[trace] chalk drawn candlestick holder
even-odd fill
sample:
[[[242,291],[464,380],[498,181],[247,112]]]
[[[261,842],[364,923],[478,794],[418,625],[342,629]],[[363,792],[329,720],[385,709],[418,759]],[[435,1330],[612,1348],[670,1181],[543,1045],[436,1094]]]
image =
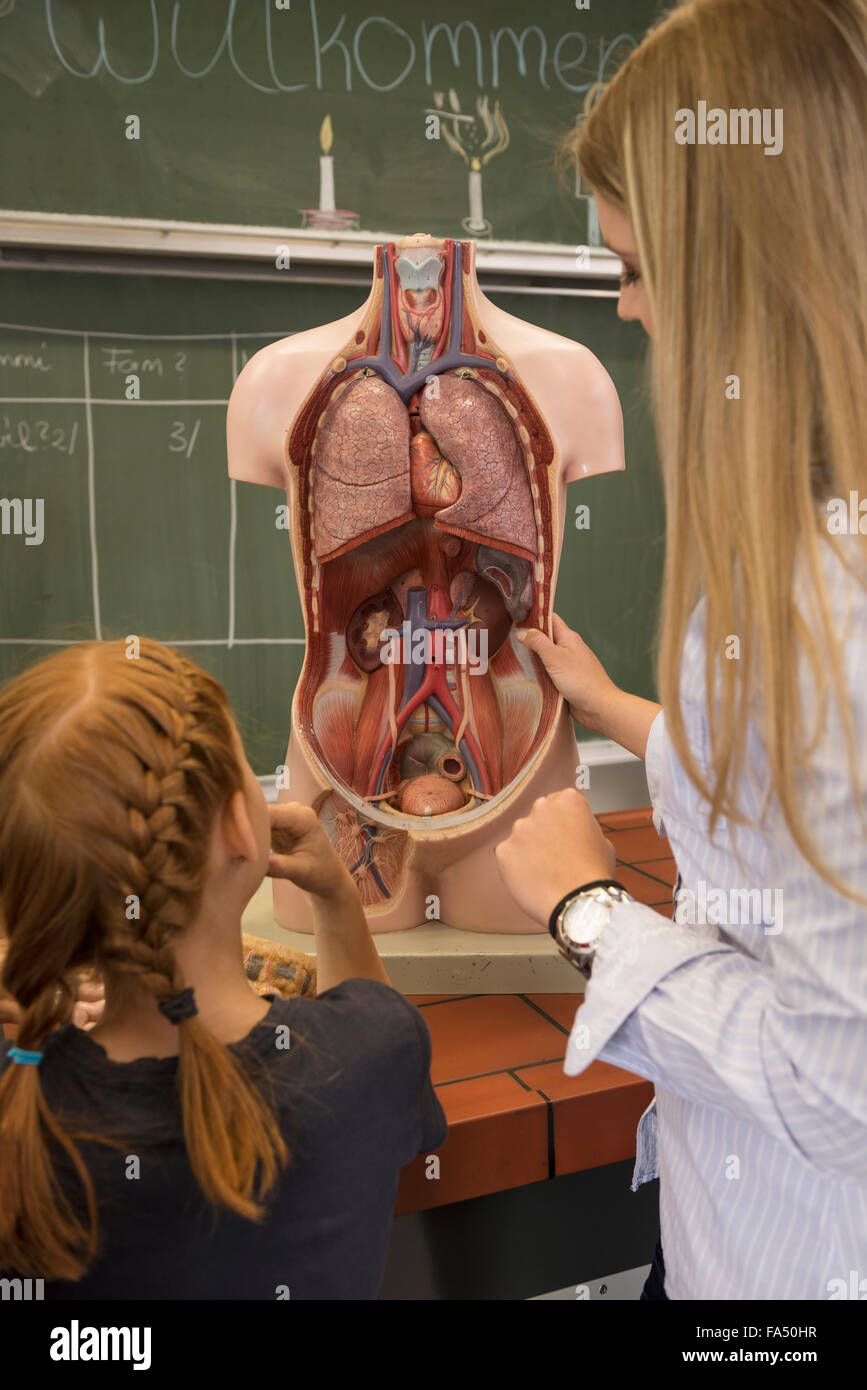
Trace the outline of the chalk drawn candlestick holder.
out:
[[[462,112],[456,92],[451,88],[448,95],[450,109],[446,112],[444,95],[440,91],[433,94],[434,108],[427,113],[438,116],[441,122],[441,135],[448,147],[460,156],[468,167],[468,187],[469,215],[462,220],[462,229],[475,237],[491,235],[492,225],[484,216],[483,203],[482,170],[490,160],[507,149],[510,141],[508,127],[498,102],[494,103],[492,112],[487,95],[476,98],[476,116]]]

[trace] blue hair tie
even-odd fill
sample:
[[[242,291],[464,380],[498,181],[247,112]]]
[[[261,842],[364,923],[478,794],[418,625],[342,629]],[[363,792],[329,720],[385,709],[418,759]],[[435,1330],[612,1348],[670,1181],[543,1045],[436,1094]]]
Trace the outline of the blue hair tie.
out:
[[[43,1052],[29,1051],[13,1046],[7,1054],[14,1063],[38,1066],[44,1056]]]

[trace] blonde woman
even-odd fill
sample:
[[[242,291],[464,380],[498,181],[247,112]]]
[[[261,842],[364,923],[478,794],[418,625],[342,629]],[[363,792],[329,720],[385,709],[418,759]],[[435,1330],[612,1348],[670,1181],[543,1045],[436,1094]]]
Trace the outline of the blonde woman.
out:
[[[523,909],[550,925],[590,981],[569,1042],[565,1071],[577,1075],[597,1056],[655,1081],[656,1105],[642,1120],[634,1185],[659,1172],[662,1239],[647,1297],[682,1299],[831,1299],[847,1296],[853,1270],[867,1275],[867,576],[867,10],[863,0],[699,0],[671,11],[629,59],[585,122],[578,152],[582,173],[594,189],[605,239],[624,261],[620,316],[640,321],[652,338],[653,393],[667,512],[667,545],[658,652],[659,707],[617,690],[580,638],[557,619],[552,635],[527,635],[579,721],[645,758],[657,828],[666,831],[680,871],[674,923],[627,899],[617,887],[613,854],[578,792],[543,799],[497,851],[501,872]],[[731,143],[743,111],[754,109],[775,121],[782,148],[766,155],[759,121],[759,143]],[[725,112],[730,143],[685,143],[686,112]]]
[[[0,930],[9,939],[0,983],[19,1023],[15,1045],[0,1040],[0,1275],[44,1278],[46,1299],[368,1299],[379,1291],[400,1167],[445,1139],[445,1118],[430,1083],[430,1036],[419,1011],[389,986],[352,881],[311,809],[289,804],[269,809],[243,751],[222,686],[175,650],[144,637],[134,660],[123,642],[79,644],[47,658],[0,688]],[[314,999],[254,995],[241,962],[241,913],[266,872],[289,878],[310,894],[314,905],[319,995]],[[105,1013],[88,1032],[71,1022],[81,971],[105,981]]]

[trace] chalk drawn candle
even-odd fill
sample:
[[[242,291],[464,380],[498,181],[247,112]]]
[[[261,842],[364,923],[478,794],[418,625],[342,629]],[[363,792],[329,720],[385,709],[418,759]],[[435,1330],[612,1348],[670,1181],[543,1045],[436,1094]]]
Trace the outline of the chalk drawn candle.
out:
[[[468,228],[474,231],[484,231],[487,225],[485,221],[483,209],[482,176],[479,160],[474,159],[471,164],[469,175],[469,213]]]
[[[333,144],[333,131],[330,115],[326,115],[320,130],[320,145],[323,152],[320,158],[320,187],[319,210],[323,212],[335,212],[334,172],[334,159],[330,152]]]

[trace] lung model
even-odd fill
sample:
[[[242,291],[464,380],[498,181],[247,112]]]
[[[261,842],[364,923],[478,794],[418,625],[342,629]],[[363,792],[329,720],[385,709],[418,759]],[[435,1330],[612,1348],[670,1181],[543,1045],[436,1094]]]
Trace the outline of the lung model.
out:
[[[233,477],[281,488],[288,498],[292,555],[305,618],[306,657],[293,700],[283,799],[312,805],[355,879],[373,931],[407,929],[433,917],[459,929],[493,932],[538,932],[503,889],[492,850],[537,797],[574,784],[579,756],[568,711],[539,663],[513,636],[521,626],[549,630],[569,481],[624,467],[621,409],[611,378],[588,349],[504,313],[482,294],[475,276],[475,245],[417,234],[376,248],[372,290],[366,303],[349,317],[269,345],[250,360],[236,382],[228,410],[229,471]],[[309,899],[290,883],[274,881],[275,916],[284,928],[312,931]]]

